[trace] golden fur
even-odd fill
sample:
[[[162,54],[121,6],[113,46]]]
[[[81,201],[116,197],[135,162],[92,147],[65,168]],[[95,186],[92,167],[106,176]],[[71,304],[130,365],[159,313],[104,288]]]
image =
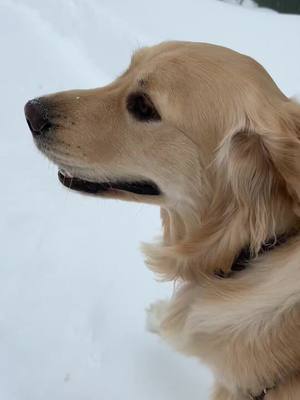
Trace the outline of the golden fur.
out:
[[[215,375],[216,385],[212,399],[217,400],[248,400],[250,393],[257,396],[264,388],[276,386],[266,395],[265,400],[298,400],[300,396],[300,239],[296,234],[285,244],[266,254],[258,255],[259,248],[267,239],[298,229],[300,210],[300,106],[281,92],[263,67],[251,58],[222,47],[198,43],[170,42],[137,51],[127,71],[110,85],[99,89],[59,93],[42,98],[52,109],[58,128],[49,142],[39,146],[47,156],[74,176],[91,180],[106,181],[122,177],[128,179],[151,179],[161,188],[163,195],[156,197],[137,195],[120,190],[110,191],[102,196],[159,204],[161,208],[163,236],[160,242],[143,246],[149,267],[164,279],[177,280],[178,288],[170,302],[160,302],[150,308],[149,322],[152,329],[181,352],[198,357],[210,366]],[[137,122],[126,110],[126,97],[136,90],[145,92],[150,96],[162,118],[159,122]],[[247,269],[227,279],[219,279],[213,273],[218,269],[229,271],[235,258],[246,245],[250,247],[253,257]]]

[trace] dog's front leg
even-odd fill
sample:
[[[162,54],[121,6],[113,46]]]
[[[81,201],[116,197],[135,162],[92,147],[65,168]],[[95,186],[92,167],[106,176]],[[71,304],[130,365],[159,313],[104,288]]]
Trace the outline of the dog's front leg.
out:
[[[150,305],[146,310],[146,326],[148,331],[156,334],[160,335],[161,328],[162,324],[167,315],[168,306],[169,302],[166,300],[160,300],[156,302],[151,304]]]
[[[189,341],[183,332],[186,319],[189,313],[189,309],[192,303],[192,299],[194,295],[194,290],[187,286],[179,294],[169,301],[165,300],[160,300],[153,303],[147,308],[146,322],[146,326],[149,331],[158,335],[169,344],[184,353],[192,354],[192,351],[189,350],[190,346]],[[220,384],[216,384],[211,399],[214,400],[245,400],[245,398],[231,392],[224,386]]]
[[[185,333],[184,327],[189,314],[189,310],[193,302],[193,298],[195,294],[195,290],[191,285],[187,284],[182,287],[169,301],[161,300],[151,304],[147,310],[147,315],[146,324],[147,328],[150,332],[158,334],[160,336],[173,347],[178,350],[184,352],[187,345],[186,341],[190,338]]]

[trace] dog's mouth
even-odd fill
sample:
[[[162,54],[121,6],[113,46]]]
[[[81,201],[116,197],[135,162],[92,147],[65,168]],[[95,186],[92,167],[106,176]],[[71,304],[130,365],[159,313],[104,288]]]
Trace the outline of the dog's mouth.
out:
[[[99,182],[91,181],[71,176],[64,171],[59,169],[58,174],[59,181],[65,186],[70,189],[81,192],[95,195],[113,191],[123,191],[139,195],[156,196],[162,195],[159,188],[154,182],[146,180],[137,181],[115,180],[117,181]]]

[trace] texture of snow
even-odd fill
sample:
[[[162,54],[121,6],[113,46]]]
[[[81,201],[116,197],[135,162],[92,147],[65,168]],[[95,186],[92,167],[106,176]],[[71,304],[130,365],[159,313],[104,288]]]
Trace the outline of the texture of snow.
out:
[[[245,7],[257,7],[257,5],[255,1],[253,0],[220,0],[218,1],[223,1],[228,3],[230,4],[241,5]]]
[[[93,199],[68,192],[58,183],[56,169],[38,153],[34,146],[23,115],[23,107],[26,100],[45,93],[66,89],[99,86],[107,83],[125,69],[135,48],[169,39],[204,41],[224,45],[253,56],[267,68],[283,91],[290,96],[300,92],[300,17],[282,15],[262,9],[241,7],[213,0],[158,1],[118,0],[0,0],[0,46],[1,50],[0,77],[0,164],[1,197],[0,255],[0,400],[96,400],[100,399],[161,400],[206,400],[208,396],[212,379],[208,370],[197,361],[178,355],[145,329],[145,309],[152,301],[172,295],[172,284],[158,284],[143,264],[143,259],[138,249],[140,240],[149,241],[160,230],[159,211],[154,207]]]

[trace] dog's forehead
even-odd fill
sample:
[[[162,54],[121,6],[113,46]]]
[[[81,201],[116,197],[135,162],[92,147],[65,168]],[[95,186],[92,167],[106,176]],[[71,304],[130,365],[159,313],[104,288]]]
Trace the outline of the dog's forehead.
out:
[[[179,42],[164,42],[151,47],[144,47],[134,52],[131,61],[131,67],[140,67],[153,64],[160,65],[170,62],[175,64],[178,63],[184,63],[189,64],[194,61],[200,63],[208,63],[212,62],[218,64],[235,61],[247,61],[248,57],[245,56],[228,48],[207,43]]]
[[[178,79],[186,77],[186,73],[191,73],[195,77],[199,77],[203,74],[207,75],[209,71],[211,78],[216,73],[222,72],[229,70],[230,74],[235,70],[240,70],[242,65],[249,64],[249,58],[230,49],[220,46],[204,43],[178,42],[165,42],[151,47],[145,47],[138,50],[133,54],[128,71],[133,73],[139,86],[148,87],[154,85],[158,80],[161,84],[164,82],[169,82],[174,78]]]
[[[182,50],[185,46],[184,42],[164,42],[153,46],[145,47],[140,48],[135,51],[132,56],[131,63],[134,67],[144,62],[148,62],[153,59],[163,55],[167,55],[171,52],[175,50]]]
[[[186,47],[183,42],[167,42],[155,46],[142,48],[136,51],[132,56],[131,62],[129,67],[128,72],[134,79],[136,85],[142,89],[149,89],[154,88],[159,84],[161,88],[174,77],[174,73],[179,78],[178,70],[184,68],[188,63],[188,56]]]
[[[176,43],[163,43],[155,46],[149,47],[145,47],[140,49],[134,53],[131,60],[130,69],[134,70],[141,73],[144,71],[145,74],[153,74],[158,71],[160,73],[169,72],[177,68],[175,66],[186,64],[188,63],[189,55],[188,47],[182,43]]]

